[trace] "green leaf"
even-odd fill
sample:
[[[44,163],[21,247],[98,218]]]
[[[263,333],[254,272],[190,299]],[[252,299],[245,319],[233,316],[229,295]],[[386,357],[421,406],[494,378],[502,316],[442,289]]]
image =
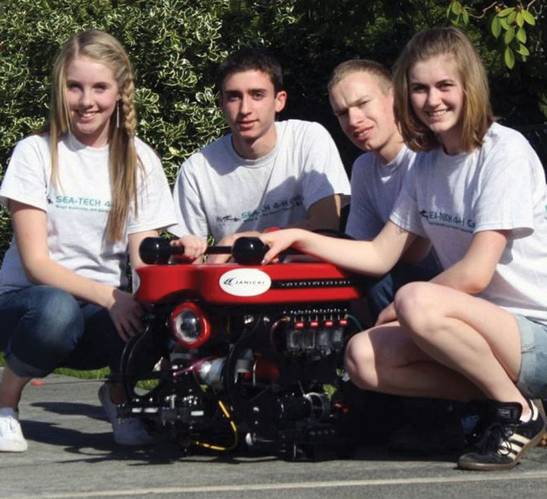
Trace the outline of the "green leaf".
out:
[[[510,69],[514,68],[515,62],[515,58],[513,50],[509,47],[506,47],[504,53],[504,61],[506,66]]]
[[[494,16],[491,21],[491,32],[493,36],[497,39],[500,36],[502,27],[501,26],[500,19],[496,16]]]
[[[524,17],[522,11],[519,11],[516,16],[516,22],[519,27],[522,27],[524,23]]]
[[[504,37],[504,41],[505,45],[509,45],[514,38],[515,36],[515,30],[513,27],[509,27],[509,29],[505,32]]]
[[[500,22],[501,27],[505,30],[508,30],[510,27],[508,23],[507,22],[506,18],[501,18],[498,16],[497,16]]]
[[[519,44],[519,47],[517,51],[520,55],[525,56],[529,56],[530,54],[529,50],[528,49],[525,45],[521,44]]]
[[[462,12],[462,4],[457,0],[456,0],[452,2],[452,10],[456,15],[460,15]]]
[[[514,23],[517,16],[517,12],[516,11],[512,11],[507,17],[507,23],[510,25]]]
[[[536,20],[534,16],[528,10],[524,9],[522,12],[523,16],[523,18],[528,24],[533,26],[534,25],[536,24]]]
[[[511,8],[507,8],[503,9],[497,13],[497,16],[501,18],[505,17],[512,13],[515,10],[514,7],[509,7]]]
[[[462,11],[462,19],[464,24],[467,25],[469,24],[469,16],[467,8],[464,8]]]
[[[525,42],[526,44],[527,37],[525,29],[522,27],[520,28],[519,28],[516,34],[516,37],[518,41],[524,44]]]

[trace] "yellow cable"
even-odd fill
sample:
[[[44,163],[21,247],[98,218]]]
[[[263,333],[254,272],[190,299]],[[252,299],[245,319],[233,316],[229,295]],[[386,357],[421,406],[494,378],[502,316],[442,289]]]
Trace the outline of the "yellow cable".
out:
[[[229,412],[221,400],[217,400],[218,404],[223,414],[228,421],[231,428],[233,432],[234,440],[231,446],[226,447],[210,443],[198,441],[196,440],[192,442],[194,445],[212,450],[219,451],[229,451],[233,449],[237,446],[238,442],[238,435],[237,428]]]

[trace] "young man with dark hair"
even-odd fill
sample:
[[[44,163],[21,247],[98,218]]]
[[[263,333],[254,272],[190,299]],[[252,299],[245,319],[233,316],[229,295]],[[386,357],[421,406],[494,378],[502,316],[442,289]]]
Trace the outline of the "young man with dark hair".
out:
[[[192,155],[181,167],[175,184],[174,195],[178,213],[178,225],[172,231],[178,236],[192,234],[204,237],[211,236],[218,242],[229,245],[235,238],[234,233],[261,231],[272,226],[297,226],[312,229],[339,229],[340,212],[350,193],[350,185],[336,146],[327,131],[318,123],[298,120],[276,121],[276,116],[286,106],[287,94],[283,87],[281,67],[273,57],[259,49],[244,49],[235,53],[219,66],[217,81],[220,104],[230,129],[229,133]]]

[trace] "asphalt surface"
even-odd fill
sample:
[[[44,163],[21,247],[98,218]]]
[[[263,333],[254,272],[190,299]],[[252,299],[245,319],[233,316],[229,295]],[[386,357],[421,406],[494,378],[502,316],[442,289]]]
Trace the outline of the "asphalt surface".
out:
[[[116,446],[112,440],[110,426],[104,418],[97,396],[100,381],[90,381],[52,375],[40,386],[28,386],[20,407],[22,427],[29,444],[29,451],[19,454],[0,453],[0,497],[38,497],[61,498],[110,497],[267,498],[424,498],[547,498],[547,448],[536,448],[529,452],[523,462],[514,469],[506,472],[468,472],[455,469],[454,456],[431,456],[423,458],[391,454],[380,448],[362,448],[351,459],[314,462],[287,462],[271,457],[204,454],[184,457],[177,446],[168,442],[145,449],[127,449]]]

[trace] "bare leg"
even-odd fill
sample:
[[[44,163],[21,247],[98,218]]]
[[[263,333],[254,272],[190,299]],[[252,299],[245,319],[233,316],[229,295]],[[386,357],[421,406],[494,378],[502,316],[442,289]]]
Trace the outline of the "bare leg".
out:
[[[396,299],[398,316],[402,324],[412,331],[413,339],[422,350],[440,363],[460,373],[472,382],[489,398],[504,402],[519,402],[523,407],[524,415],[529,414],[529,406],[515,384],[520,369],[521,357],[520,336],[516,320],[513,315],[487,301],[444,286],[428,283],[413,283],[400,290],[404,292]]]
[[[397,323],[392,323],[376,327],[356,335],[350,340],[346,352],[346,368],[353,382],[360,388],[403,396],[442,398],[465,401],[483,396],[476,387],[460,374],[438,363],[417,347],[407,330]]]
[[[444,286],[428,283],[413,283],[404,287],[396,294],[395,305],[400,324],[380,326],[364,333],[369,340],[358,334],[349,344],[346,359],[349,373],[356,384],[373,389],[376,382],[376,389],[404,395],[417,395],[463,399],[475,397],[480,393],[489,398],[505,402],[519,402],[523,408],[523,416],[531,410],[515,384],[520,367],[520,336],[515,318],[509,313],[486,301]],[[363,360],[369,365],[363,367]]]

